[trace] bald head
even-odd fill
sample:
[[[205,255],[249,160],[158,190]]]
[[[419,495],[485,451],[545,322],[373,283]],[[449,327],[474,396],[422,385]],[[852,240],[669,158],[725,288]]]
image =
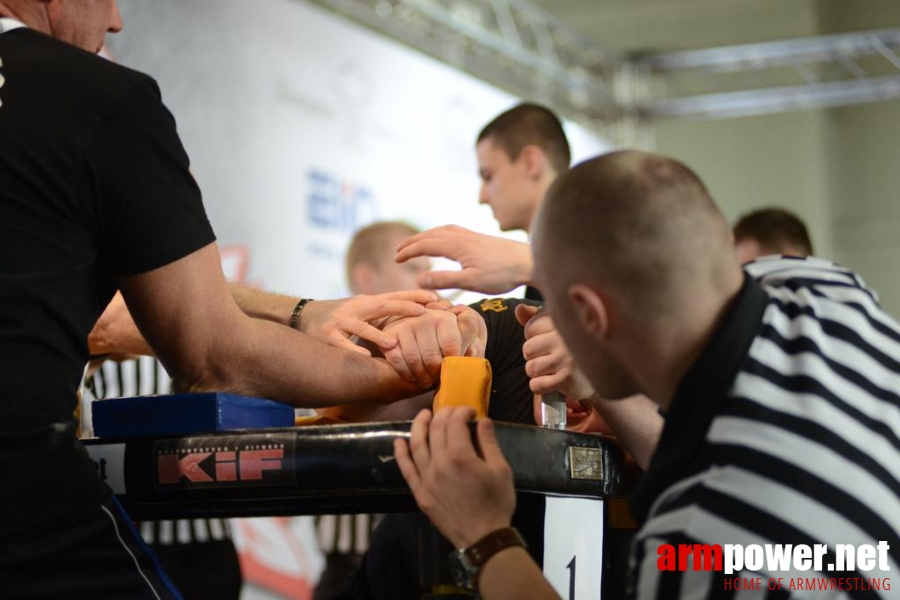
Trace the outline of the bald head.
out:
[[[563,288],[575,282],[597,285],[629,307],[651,318],[662,317],[675,307],[676,300],[688,301],[692,295],[716,286],[723,278],[733,278],[737,265],[732,254],[729,226],[699,179],[686,165],[659,155],[635,151],[624,151],[609,154],[584,162],[558,178],[549,191],[538,216],[533,240],[537,273],[544,276],[543,286]]]

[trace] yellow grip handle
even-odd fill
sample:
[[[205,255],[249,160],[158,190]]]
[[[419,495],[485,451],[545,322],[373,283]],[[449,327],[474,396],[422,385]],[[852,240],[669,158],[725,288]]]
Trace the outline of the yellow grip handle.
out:
[[[434,398],[433,407],[434,413],[446,407],[465,406],[475,409],[477,418],[482,418],[487,416],[491,390],[492,374],[489,361],[483,358],[471,357],[445,357],[442,362],[440,386]]]

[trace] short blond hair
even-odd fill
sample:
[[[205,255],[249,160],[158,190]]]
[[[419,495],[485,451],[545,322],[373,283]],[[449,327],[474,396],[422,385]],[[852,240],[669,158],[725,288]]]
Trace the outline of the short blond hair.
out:
[[[352,240],[346,254],[345,263],[345,271],[348,282],[354,269],[358,264],[365,263],[378,270],[387,260],[392,260],[396,250],[390,242],[396,233],[408,237],[417,234],[421,231],[408,223],[401,221],[380,221],[371,224],[357,231]]]

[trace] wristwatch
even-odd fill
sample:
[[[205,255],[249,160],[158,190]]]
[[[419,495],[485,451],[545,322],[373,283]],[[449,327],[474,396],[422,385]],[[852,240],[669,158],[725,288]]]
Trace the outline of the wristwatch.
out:
[[[469,591],[478,591],[478,580],[482,569],[489,559],[501,551],[514,546],[526,548],[526,542],[515,528],[509,527],[497,530],[487,535],[471,546],[453,551],[450,555],[450,569],[456,585]]]

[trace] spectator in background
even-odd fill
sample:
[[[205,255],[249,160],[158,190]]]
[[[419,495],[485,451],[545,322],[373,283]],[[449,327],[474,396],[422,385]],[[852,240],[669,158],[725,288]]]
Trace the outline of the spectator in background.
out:
[[[535,104],[523,103],[501,114],[483,128],[477,139],[476,152],[482,185],[479,196],[480,203],[489,205],[502,231],[522,230],[529,232],[535,214],[550,186],[559,175],[568,169],[570,161],[570,148],[560,120],[551,110]],[[446,257],[462,264],[461,271],[435,271],[422,274],[418,280],[420,287],[430,289],[458,288],[493,295],[504,294],[530,281],[532,262],[528,245],[503,238],[481,234],[453,225],[447,225],[431,229],[408,239],[400,245],[396,260],[401,263],[420,256]],[[529,287],[526,291],[526,298],[540,300],[539,291]]]
[[[778,208],[765,208],[748,213],[741,217],[733,227],[734,241],[734,249],[740,263],[744,264],[761,256],[774,255],[805,257],[814,254],[813,247],[806,225],[797,215],[786,210]]]
[[[408,290],[419,289],[418,278],[432,267],[427,257],[416,257],[400,265],[393,260],[396,253],[396,247],[404,240],[421,232],[407,223],[399,221],[381,221],[360,229],[354,236],[347,250],[345,262],[346,281],[352,294],[365,294],[369,295]]]

